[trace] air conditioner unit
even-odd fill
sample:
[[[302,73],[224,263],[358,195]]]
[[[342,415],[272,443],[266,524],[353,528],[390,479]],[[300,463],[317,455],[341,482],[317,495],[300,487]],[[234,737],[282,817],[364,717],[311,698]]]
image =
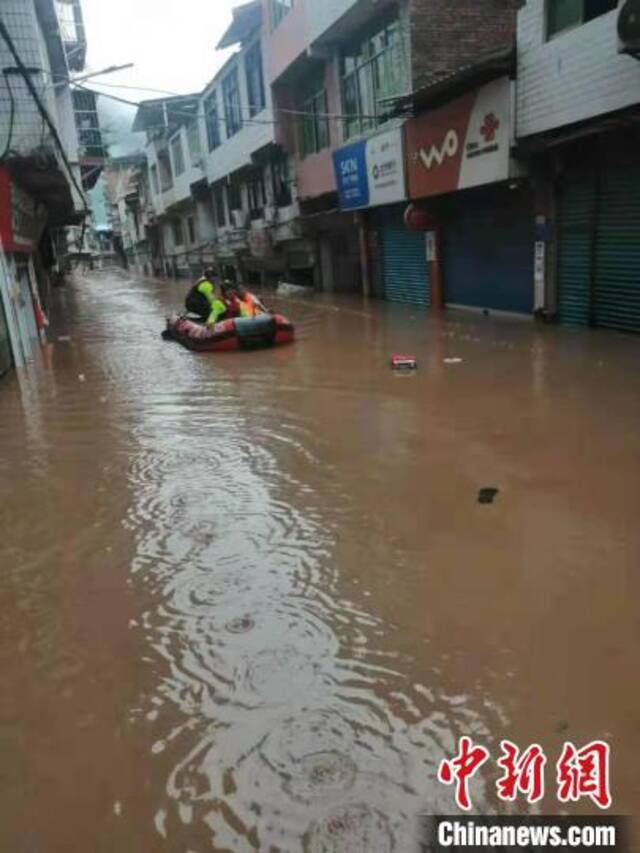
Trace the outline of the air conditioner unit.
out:
[[[640,0],[622,0],[620,7],[618,18],[618,52],[628,54],[640,59]]]

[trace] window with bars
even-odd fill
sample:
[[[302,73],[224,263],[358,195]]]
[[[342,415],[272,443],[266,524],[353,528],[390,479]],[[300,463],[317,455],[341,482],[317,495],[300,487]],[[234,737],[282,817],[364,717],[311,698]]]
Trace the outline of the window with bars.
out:
[[[618,7],[618,0],[547,0],[547,37],[551,38],[590,21]]]
[[[208,148],[210,152],[214,150],[220,146],[220,136],[219,115],[217,97],[217,92],[213,92],[206,98],[204,103],[205,115],[205,121],[207,136]]]
[[[158,176],[158,168],[156,164],[153,164],[150,169],[150,179],[152,190],[154,195],[158,195],[160,191],[159,181]]]
[[[214,190],[213,194],[214,196],[214,203],[216,215],[216,221],[219,228],[225,227],[227,222],[225,205],[224,190],[223,185],[218,185]]]
[[[191,245],[195,244],[197,240],[197,234],[196,223],[194,217],[189,217],[187,220],[187,225],[188,231],[189,241]]]
[[[272,30],[275,30],[293,7],[294,0],[270,0],[271,14],[271,26]]]
[[[169,152],[165,149],[158,151],[157,157],[161,191],[165,192],[173,187],[173,177],[171,163]]]
[[[386,99],[403,94],[407,82],[406,55],[400,22],[397,16],[378,23],[367,31],[364,36],[353,42],[342,51],[341,62],[343,109],[347,118],[344,124],[345,138],[356,136],[376,126],[385,120],[387,114]]]
[[[245,57],[245,69],[247,84],[248,100],[249,104],[248,109],[250,118],[256,115],[264,109],[266,105],[261,42],[258,42],[250,48]]]
[[[172,233],[174,246],[178,247],[184,245],[184,240],[183,225],[181,220],[177,219],[172,221]]]
[[[190,156],[190,161],[192,166],[196,166],[200,162],[202,153],[201,150],[200,131],[198,120],[192,121],[187,128],[187,139]]]
[[[171,142],[171,150],[175,177],[179,176],[185,172],[185,162],[181,136],[177,135]]]
[[[236,180],[232,180],[227,186],[228,202],[229,211],[239,211],[243,209],[242,200],[242,191],[240,182]]]
[[[327,147],[330,143],[329,123],[327,118],[328,110],[328,102],[323,73],[309,79],[303,89],[304,94],[299,104],[299,109],[304,114],[300,120],[300,152],[302,157],[306,157]]]
[[[261,219],[264,215],[264,209],[266,202],[266,193],[264,177],[264,171],[261,169],[255,171],[250,177],[247,182],[251,219]]]
[[[241,100],[237,68],[234,68],[224,79],[222,85],[223,97],[225,113],[226,133],[228,138],[238,133],[242,126]]]
[[[292,202],[290,167],[290,162],[286,153],[282,150],[278,155],[274,156],[271,166],[272,187],[274,202],[277,207],[288,207]]]

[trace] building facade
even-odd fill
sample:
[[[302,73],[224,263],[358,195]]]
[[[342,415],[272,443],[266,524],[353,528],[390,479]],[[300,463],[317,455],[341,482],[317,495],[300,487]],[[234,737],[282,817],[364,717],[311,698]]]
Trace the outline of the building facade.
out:
[[[67,230],[84,222],[87,213],[85,190],[99,174],[98,151],[89,152],[95,157],[91,163],[84,161],[84,150],[79,141],[78,120],[70,70],[82,70],[86,48],[79,0],[2,0],[0,22],[0,65],[4,79],[0,97],[0,296],[0,374],[11,364],[19,366],[32,359],[44,334],[51,282],[65,268],[70,249]],[[84,114],[85,120],[91,111],[87,109]]]
[[[438,105],[460,93],[459,73],[474,66],[490,44],[494,53],[510,54],[515,36],[517,3],[471,2],[455,4],[425,0],[371,3],[358,0],[323,3],[299,2],[285,5],[269,0],[272,28],[269,42],[270,78],[276,105],[291,120],[283,122],[283,145],[295,153],[297,190],[303,230],[316,245],[316,274],[325,289],[362,292],[425,307],[432,303],[432,273],[437,280],[443,272],[436,267],[434,238],[407,226],[405,216],[410,201],[457,193],[465,187],[450,183],[436,191],[411,188],[409,183],[414,153],[407,157],[407,135],[415,124],[404,117],[424,107],[432,90],[438,90]],[[437,231],[446,238],[462,215],[463,205],[450,205],[446,225],[438,225]],[[511,126],[510,88],[507,83],[506,113],[500,132],[509,134]],[[458,285],[461,268],[456,275],[456,287],[465,305],[470,302]],[[509,159],[509,136],[504,149]]]
[[[536,186],[538,279],[545,311],[566,323],[607,327],[625,331],[640,332],[640,11],[637,0],[578,0],[570,4],[529,0],[520,12],[518,24],[518,68],[517,131],[519,144],[531,160]]]

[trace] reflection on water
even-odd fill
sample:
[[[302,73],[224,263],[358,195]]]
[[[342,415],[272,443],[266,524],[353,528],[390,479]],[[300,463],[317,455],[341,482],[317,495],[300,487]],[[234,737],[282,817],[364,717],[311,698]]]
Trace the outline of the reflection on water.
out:
[[[445,325],[387,306],[298,300],[284,305],[301,330],[297,346],[272,352],[197,357],[159,339],[163,316],[181,292],[175,287],[98,274],[61,295],[68,322],[41,371],[1,385],[3,576],[0,583],[6,639],[0,653],[9,684],[1,705],[0,732],[13,775],[4,782],[3,849],[156,851],[163,850],[409,851],[414,847],[417,814],[454,811],[451,791],[436,783],[437,766],[465,733],[494,749],[502,736],[557,749],[568,727],[575,739],[612,738],[622,803],[637,803],[638,773],[623,757],[637,746],[638,688],[624,677],[639,660],[629,591],[638,538],[632,507],[638,505],[638,396],[618,373],[636,344],[617,336],[559,335],[517,324],[453,318]],[[399,381],[388,368],[389,353],[415,351],[422,368],[410,381]],[[490,769],[471,785],[478,813],[498,811]],[[588,451],[610,440],[612,412],[616,419],[616,450],[605,465]],[[479,488],[500,485],[497,505],[477,506]],[[594,375],[583,363],[604,358],[611,362]]]

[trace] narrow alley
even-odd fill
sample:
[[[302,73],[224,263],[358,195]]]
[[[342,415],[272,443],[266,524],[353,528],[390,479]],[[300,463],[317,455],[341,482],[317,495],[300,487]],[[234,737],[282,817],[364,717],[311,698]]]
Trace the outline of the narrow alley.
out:
[[[464,733],[497,750],[502,739],[542,745],[555,758],[566,740],[610,742],[615,813],[633,813],[640,799],[638,577],[640,481],[638,346],[633,336],[454,312],[426,316],[410,307],[323,294],[281,302],[299,330],[297,345],[267,352],[196,355],[160,338],[165,318],[184,298],[185,284],[139,280],[122,271],[86,274],[53,295],[53,328],[41,363],[11,374],[0,384],[1,660],[4,679],[0,709],[3,768],[0,846],[5,851],[128,853],[171,851],[412,851],[420,813],[451,814],[454,794],[437,780],[438,767]],[[562,810],[551,787],[540,806],[500,804],[494,792],[495,768],[486,766],[470,784],[477,814],[510,813],[522,808],[553,814]],[[393,352],[410,352],[418,358],[418,371],[397,375],[388,364]],[[499,490],[493,504],[478,503],[482,488]],[[576,814],[598,811],[584,802],[571,807]]]

